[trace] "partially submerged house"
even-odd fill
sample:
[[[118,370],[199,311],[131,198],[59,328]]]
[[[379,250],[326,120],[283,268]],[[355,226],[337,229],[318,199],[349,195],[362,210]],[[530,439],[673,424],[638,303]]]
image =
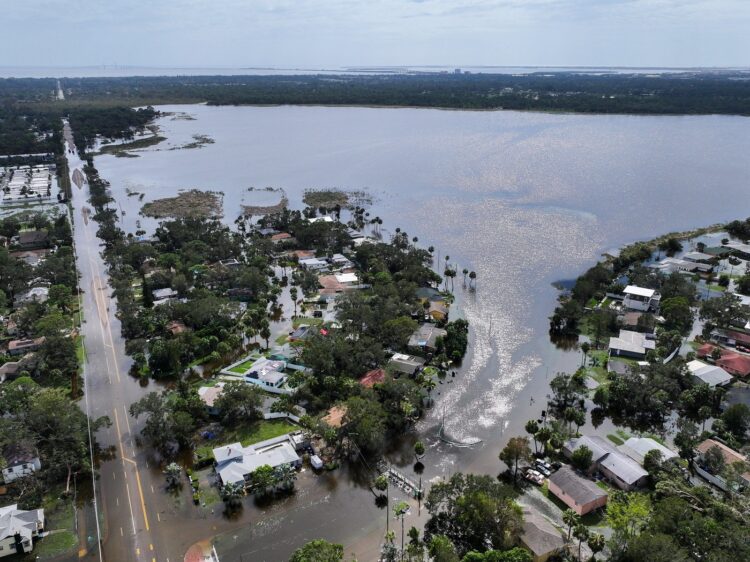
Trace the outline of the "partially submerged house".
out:
[[[24,292],[17,295],[14,301],[15,305],[18,306],[32,302],[45,303],[49,297],[49,287],[40,286],[38,287],[34,287]]]
[[[605,506],[608,499],[608,493],[591,481],[580,476],[569,467],[562,467],[548,478],[549,492],[559,499],[580,516]]]
[[[306,441],[301,433],[285,435],[267,440],[245,447],[238,442],[212,449],[216,464],[215,469],[222,485],[229,483],[240,483],[247,486],[251,475],[257,468],[266,465],[276,468],[286,464],[296,468],[301,466],[302,460],[298,454],[306,445]]]
[[[645,359],[647,352],[656,348],[656,342],[653,335],[630,331],[621,329],[618,337],[611,337],[609,341],[609,350],[610,356],[620,356],[640,360]]]
[[[45,524],[44,509],[26,510],[18,509],[17,503],[0,508],[0,557],[18,554],[30,553],[33,549],[33,542],[44,529]]]
[[[209,415],[216,416],[220,414],[220,412],[216,405],[216,402],[223,392],[224,383],[218,383],[214,386],[203,386],[198,389],[198,395],[203,402]]]

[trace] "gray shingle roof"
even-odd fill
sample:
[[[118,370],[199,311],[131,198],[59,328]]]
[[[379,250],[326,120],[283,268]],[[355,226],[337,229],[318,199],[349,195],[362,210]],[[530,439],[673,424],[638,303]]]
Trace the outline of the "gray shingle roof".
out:
[[[585,505],[602,497],[606,497],[608,494],[592,482],[579,476],[570,467],[563,467],[549,477],[549,481],[553,483],[574,500],[577,505]]]

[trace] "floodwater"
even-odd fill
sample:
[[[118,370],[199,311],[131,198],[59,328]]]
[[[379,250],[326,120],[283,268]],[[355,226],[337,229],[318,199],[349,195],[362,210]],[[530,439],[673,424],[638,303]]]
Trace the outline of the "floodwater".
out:
[[[580,364],[580,353],[558,351],[548,342],[547,321],[558,296],[551,282],[574,277],[597,260],[601,253],[632,241],[750,215],[747,191],[750,178],[750,120],[731,116],[650,117],[397,109],[301,107],[212,107],[199,105],[160,107],[161,111],[188,114],[193,120],[170,114],[157,121],[167,142],[136,153],[140,158],[97,157],[96,164],[125,213],[123,224],[126,230],[151,229],[155,222],[137,215],[142,203],[192,188],[222,191],[226,221],[232,223],[248,200],[249,188],[283,188],[292,206],[300,206],[304,189],[333,187],[368,191],[374,198],[370,216],[380,216],[390,231],[398,227],[419,238],[419,245],[435,247],[440,270],[447,254],[458,268],[456,312],[469,319],[471,348],[461,368],[435,390],[436,405],[418,427],[427,446],[425,481],[461,470],[496,474],[502,468],[496,456],[507,438],[523,432],[523,424],[543,410],[549,380],[559,370],[572,370]],[[334,505],[338,494],[346,514],[375,508],[346,502],[346,481],[330,493]],[[464,268],[478,272],[476,293],[464,290],[460,272]],[[457,441],[479,441],[474,447],[460,448],[441,442],[437,435],[444,421],[444,434]],[[190,143],[194,135],[207,135],[216,142],[198,148],[169,150]],[[412,476],[412,459],[395,455],[393,460]],[[127,191],[146,194],[142,200]],[[351,535],[352,546],[362,537]],[[364,534],[363,526],[350,532]]]

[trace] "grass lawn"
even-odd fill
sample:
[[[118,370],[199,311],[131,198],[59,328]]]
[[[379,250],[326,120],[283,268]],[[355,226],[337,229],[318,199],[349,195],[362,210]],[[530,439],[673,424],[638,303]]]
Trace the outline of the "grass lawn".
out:
[[[286,334],[281,334],[274,340],[275,344],[280,345],[284,345],[287,341],[288,335]]]
[[[243,374],[254,364],[257,359],[253,358],[242,362],[234,367],[228,370],[234,373]]]
[[[43,506],[45,510],[45,529],[54,532],[38,542],[34,550],[34,555],[42,559],[55,558],[66,552],[78,547],[78,538],[75,532],[75,511],[71,501],[60,499],[56,496],[46,498]]]
[[[624,440],[622,440],[619,436],[612,434],[608,434],[606,437],[616,445],[622,445],[624,444]]]
[[[75,341],[76,347],[76,354],[80,371],[82,371],[86,358],[85,352],[84,341],[83,336],[78,336]]]
[[[296,425],[290,423],[284,420],[263,420],[250,424],[240,426],[231,430],[227,430],[222,436],[221,443],[216,441],[207,443],[195,449],[197,458],[208,458],[212,456],[212,449],[216,448],[222,445],[239,441],[243,446],[247,446],[262,441],[283,435],[299,429]]]
[[[294,318],[292,324],[295,329],[302,325],[306,325],[315,326],[323,324],[323,319],[319,318],[303,316],[299,316]]]

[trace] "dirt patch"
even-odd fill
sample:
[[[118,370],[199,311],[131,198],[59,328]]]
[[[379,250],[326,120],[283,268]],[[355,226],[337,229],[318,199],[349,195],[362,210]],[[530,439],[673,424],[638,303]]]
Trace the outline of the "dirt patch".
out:
[[[155,200],[144,205],[140,211],[143,215],[155,218],[218,218],[222,216],[223,200],[223,192],[203,191],[192,189],[178,194],[177,196]]]
[[[316,208],[324,207],[327,208],[332,208],[339,204],[340,207],[350,209],[359,206],[371,205],[373,202],[373,197],[364,191],[359,190],[347,191],[334,188],[330,189],[311,189],[305,190],[303,197],[303,203],[308,206]]]

